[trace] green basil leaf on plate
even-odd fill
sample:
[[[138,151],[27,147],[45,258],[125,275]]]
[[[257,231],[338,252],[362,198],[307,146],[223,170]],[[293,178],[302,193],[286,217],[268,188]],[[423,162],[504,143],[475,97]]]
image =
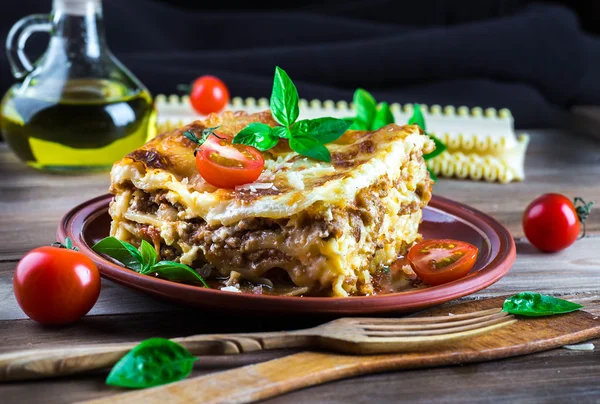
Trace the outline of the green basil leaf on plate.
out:
[[[547,295],[543,295],[535,292],[522,292],[506,299],[503,305],[503,311],[513,314],[525,316],[545,316],[568,313],[581,309],[583,306],[579,304]]]
[[[201,276],[194,270],[188,266],[180,263],[169,261],[160,261],[149,269],[149,273],[155,273],[161,277],[171,281],[187,283],[202,283],[206,288],[210,288],[202,276]]]
[[[290,129],[284,126],[277,126],[272,128],[271,127],[271,131],[272,135],[278,138],[289,138],[291,135]]]
[[[330,143],[336,140],[340,137],[347,131],[351,124],[347,120],[326,117],[321,118],[297,121],[292,129],[293,133],[296,133],[313,137],[322,144]]]
[[[299,105],[298,107],[299,98],[297,90],[293,82],[284,70],[278,67],[276,67],[270,104],[272,114],[275,120],[282,125],[289,127],[295,122],[299,115]]]
[[[143,273],[147,272],[149,268],[156,264],[157,260],[157,254],[154,247],[149,243],[145,240],[142,240],[139,250],[141,254],[143,266]]]
[[[107,237],[101,240],[92,247],[95,252],[107,255],[131,269],[137,272],[142,272],[144,262],[142,256],[138,250],[131,244],[111,236],[112,237]]]
[[[151,338],[140,343],[119,360],[112,369],[106,380],[106,384],[116,386],[130,388],[144,388],[157,386],[181,380],[185,378],[191,373],[194,363],[197,359],[189,351],[179,344],[167,339],[157,338]]]
[[[416,124],[424,131],[426,131],[426,126],[424,117],[421,110],[420,105],[415,103],[414,105],[413,103],[413,114],[410,119],[409,118],[408,124]]]
[[[278,142],[278,138],[272,134],[272,128],[268,125],[263,123],[255,122],[248,125],[237,134],[234,136],[232,143],[237,144],[243,144],[251,146],[261,151],[265,151],[275,146]]]
[[[356,112],[356,117],[351,129],[364,130],[370,130],[375,118],[377,106],[374,97],[367,91],[361,88],[360,88],[355,91],[353,99],[354,108]]]
[[[430,134],[427,135],[434,141],[436,147],[434,151],[423,156],[424,159],[427,160],[431,159],[439,155],[445,151],[447,150],[447,148],[439,139],[434,136]]]
[[[331,158],[329,150],[318,141],[314,137],[299,133],[297,134],[293,132],[292,136],[289,140],[289,144],[291,149],[299,154],[321,161],[330,162]]]
[[[389,106],[388,102],[382,102],[380,106],[379,106],[375,115],[371,130],[377,130],[387,125],[395,122],[394,117]]]

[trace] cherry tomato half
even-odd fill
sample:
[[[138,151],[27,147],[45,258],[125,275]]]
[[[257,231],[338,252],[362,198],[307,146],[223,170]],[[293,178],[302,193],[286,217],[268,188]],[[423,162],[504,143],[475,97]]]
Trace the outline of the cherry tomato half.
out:
[[[249,183],[256,181],[264,169],[264,159],[261,153],[253,147],[241,144],[232,144],[232,138],[228,136],[216,135],[210,135],[198,150],[196,157],[196,162],[197,168],[201,176],[209,183],[217,187],[231,189],[238,185]]]
[[[222,111],[228,103],[230,98],[228,89],[224,83],[218,77],[207,75],[206,76],[202,76],[194,81],[190,94],[190,101],[193,108],[199,113],[205,115]]]
[[[528,240],[537,248],[542,251],[549,252],[555,252],[563,249],[573,244],[580,234],[580,220],[573,204],[571,200],[564,196],[559,194],[544,194],[530,203],[526,209],[523,218],[523,230]]]
[[[431,239],[419,243],[415,245],[409,250],[408,259],[413,269],[420,279],[426,283],[432,285],[437,285],[453,281],[464,276],[471,270],[475,263],[477,257],[478,251],[477,247],[465,242],[448,239]]]
[[[40,323],[48,325],[60,325],[72,323],[79,319],[89,312],[97,300],[100,292],[100,279],[99,272],[95,264],[87,257],[81,253],[70,249],[46,246],[34,249],[26,254],[17,265],[14,276],[13,283],[14,292],[18,303],[23,311],[32,319]]]

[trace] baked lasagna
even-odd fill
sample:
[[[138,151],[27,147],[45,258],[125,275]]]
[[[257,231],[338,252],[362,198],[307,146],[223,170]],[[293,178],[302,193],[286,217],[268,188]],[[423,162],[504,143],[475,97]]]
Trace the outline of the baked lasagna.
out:
[[[153,244],[162,259],[181,262],[192,267],[210,279],[229,279],[230,286],[241,281],[269,286],[284,279],[290,282],[304,295],[341,296],[374,294],[372,276],[388,266],[420,237],[418,231],[423,209],[430,199],[432,184],[422,155],[434,150],[434,143],[415,125],[400,126],[391,124],[375,131],[348,131],[336,141],[327,145],[331,155],[331,163],[320,162],[294,153],[283,139],[275,147],[263,153],[266,167],[256,182],[230,189],[217,188],[209,184],[198,174],[194,156],[195,145],[182,134],[188,130],[200,133],[203,129],[218,127],[217,133],[234,135],[251,122],[262,122],[274,127],[276,123],[268,111],[263,113],[225,112],[160,135],[116,163],[111,172],[111,193],[115,194],[109,211],[112,218],[111,235],[138,246],[143,238]]]

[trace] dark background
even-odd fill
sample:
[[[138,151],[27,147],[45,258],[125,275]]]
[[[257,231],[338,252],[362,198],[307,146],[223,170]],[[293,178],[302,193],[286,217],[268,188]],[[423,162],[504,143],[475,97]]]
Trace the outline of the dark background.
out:
[[[279,1],[275,6],[270,2],[227,1],[211,2],[182,0],[103,0],[108,45],[117,56],[154,93],[177,93],[176,84],[190,82],[201,74],[215,74],[226,82],[233,96],[269,96],[274,66],[279,65],[287,71],[296,83],[302,98],[350,99],[356,87],[365,87],[379,99],[393,102],[511,108],[518,127],[558,127],[570,106],[600,104],[600,1],[549,2],[517,0],[436,0],[402,1],[380,0]],[[9,2],[0,15],[0,36],[4,39],[13,23],[26,14],[50,12],[50,0],[21,0]],[[0,90],[5,91],[14,82],[3,52],[0,57]],[[44,48],[44,35],[37,35],[28,47],[34,55]]]

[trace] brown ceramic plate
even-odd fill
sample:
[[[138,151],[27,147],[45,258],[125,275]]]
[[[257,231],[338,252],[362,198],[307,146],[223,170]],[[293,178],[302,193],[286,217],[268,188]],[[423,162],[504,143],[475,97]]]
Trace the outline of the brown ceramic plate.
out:
[[[469,242],[479,248],[479,255],[473,270],[466,276],[456,281],[433,287],[383,295],[341,298],[315,297],[288,297],[235,293],[193,286],[142,275],[108,261],[91,250],[90,246],[109,234],[110,218],[107,212],[112,195],[104,195],[86,202],[74,208],[63,217],[58,228],[58,236],[61,240],[68,236],[80,250],[94,261],[104,277],[127,286],[176,303],[216,310],[233,310],[237,312],[274,313],[335,314],[360,315],[379,313],[413,311],[449,301],[481,290],[497,281],[508,272],[515,260],[516,252],[514,241],[507,229],[490,216],[459,203],[440,197],[435,196],[424,211],[424,217],[420,230],[425,239],[436,238],[450,238]]]

